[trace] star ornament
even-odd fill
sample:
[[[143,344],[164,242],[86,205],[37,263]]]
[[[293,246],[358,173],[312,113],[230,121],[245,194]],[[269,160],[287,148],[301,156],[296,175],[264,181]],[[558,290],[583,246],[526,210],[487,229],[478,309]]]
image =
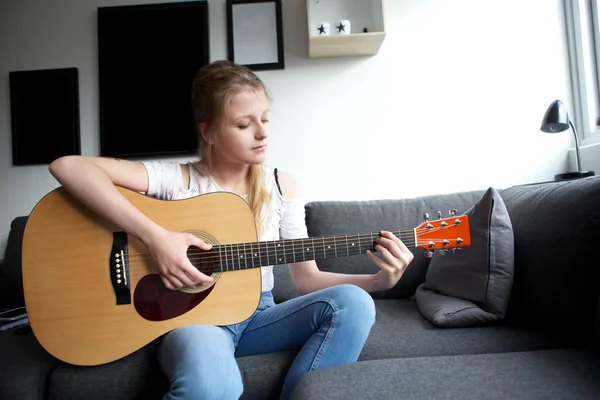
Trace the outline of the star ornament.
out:
[[[318,28],[319,32],[319,35],[327,33],[326,32],[325,27],[321,24],[322,25]]]
[[[341,23],[337,26],[338,32],[339,33],[343,31],[345,32],[345,25],[344,25]]]

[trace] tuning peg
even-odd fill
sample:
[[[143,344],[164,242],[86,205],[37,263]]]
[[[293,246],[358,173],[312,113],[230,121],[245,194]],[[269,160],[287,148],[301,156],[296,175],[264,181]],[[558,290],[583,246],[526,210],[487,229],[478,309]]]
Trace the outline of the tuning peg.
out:
[[[424,256],[429,259],[432,258],[433,254],[434,253],[428,250],[425,253],[424,251]]]
[[[423,219],[426,223],[427,222],[429,221],[429,217],[430,217],[428,213],[423,213]]]
[[[462,248],[458,247],[454,248],[453,249],[453,253],[456,254],[460,254],[462,252]]]
[[[456,216],[457,212],[457,209],[451,209],[449,212],[449,213],[452,217]]]
[[[441,211],[437,211],[438,219],[442,219],[442,212]]]
[[[448,250],[449,249],[439,249],[438,252],[441,256],[444,256]]]

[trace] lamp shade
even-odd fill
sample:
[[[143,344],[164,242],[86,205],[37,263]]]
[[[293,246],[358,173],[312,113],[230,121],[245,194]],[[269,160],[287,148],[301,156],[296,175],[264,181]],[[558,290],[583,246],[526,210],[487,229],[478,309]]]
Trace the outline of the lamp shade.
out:
[[[543,118],[542,124],[540,129],[544,132],[551,133],[555,133],[562,132],[569,129],[569,118],[568,114],[567,109],[564,105],[561,100],[555,100],[548,108]]]
[[[575,142],[575,152],[577,171],[575,172],[568,172],[555,175],[555,180],[564,180],[577,179],[592,176],[594,175],[594,171],[582,171],[581,162],[579,140],[577,132],[574,125],[569,119],[567,109],[560,100],[555,100],[548,108],[545,114],[540,128],[542,132],[555,133],[566,131],[571,127]]]

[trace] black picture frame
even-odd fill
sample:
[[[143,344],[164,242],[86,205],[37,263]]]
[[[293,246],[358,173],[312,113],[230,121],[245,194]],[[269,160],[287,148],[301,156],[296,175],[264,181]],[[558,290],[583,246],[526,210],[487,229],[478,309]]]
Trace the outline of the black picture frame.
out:
[[[281,0],[227,0],[226,5],[228,41],[228,59],[255,71],[285,69],[285,64],[282,19],[282,7]]]
[[[100,130],[100,156],[130,159],[197,155],[198,147],[198,133],[193,113],[191,98],[194,77],[199,69],[210,62],[209,2],[204,0],[161,3],[106,6],[97,8]]]
[[[9,80],[12,151],[12,164],[16,166],[48,164],[61,156],[74,155],[81,155],[78,68],[55,68],[51,69],[16,71],[9,71]]]

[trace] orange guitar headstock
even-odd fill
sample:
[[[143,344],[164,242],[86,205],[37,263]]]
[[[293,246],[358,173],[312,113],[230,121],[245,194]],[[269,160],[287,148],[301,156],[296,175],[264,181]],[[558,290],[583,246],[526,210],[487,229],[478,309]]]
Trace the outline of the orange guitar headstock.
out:
[[[415,229],[416,233],[416,246],[428,250],[426,256],[431,257],[433,251],[437,249],[445,249],[465,247],[471,244],[470,232],[468,216],[464,215],[458,216],[454,215],[449,218],[429,221],[427,216],[425,221]]]

